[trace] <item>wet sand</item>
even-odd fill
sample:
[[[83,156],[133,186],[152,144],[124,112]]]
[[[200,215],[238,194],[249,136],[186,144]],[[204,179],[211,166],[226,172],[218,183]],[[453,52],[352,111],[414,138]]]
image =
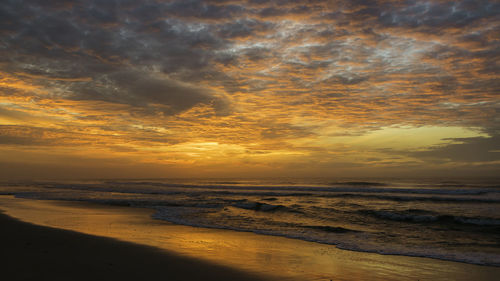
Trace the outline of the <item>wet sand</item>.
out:
[[[76,232],[34,225],[17,220],[0,213],[0,221],[1,229],[0,234],[2,269],[0,275],[3,280],[123,280],[252,280],[265,280],[255,275],[246,273],[230,268],[177,255],[163,251],[157,248],[128,243],[109,238],[88,235]]]
[[[2,230],[9,229],[0,240],[5,245],[2,260],[10,260],[7,267],[10,274],[22,273],[32,276],[44,276],[48,278],[16,279],[8,280],[41,280],[85,276],[88,281],[92,274],[103,274],[101,279],[107,278],[129,280],[158,278],[162,280],[258,280],[257,276],[275,280],[429,280],[498,280],[500,268],[459,263],[426,258],[384,255],[341,250],[333,246],[280,237],[261,235],[245,232],[184,226],[151,219],[154,210],[78,202],[34,200],[0,196],[0,208],[8,215],[39,226],[9,220],[1,219]],[[40,239],[34,249],[29,239]],[[10,229],[12,223],[23,227]],[[74,231],[63,231],[58,228]],[[57,274],[52,276],[42,274]]]

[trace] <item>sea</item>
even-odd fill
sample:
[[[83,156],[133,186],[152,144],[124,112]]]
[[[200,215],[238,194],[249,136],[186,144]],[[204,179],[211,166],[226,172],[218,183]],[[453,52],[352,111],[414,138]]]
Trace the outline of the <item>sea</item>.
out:
[[[112,180],[4,182],[0,184],[0,194],[30,199],[83,201],[114,205],[154,209],[153,218],[177,224],[208,228],[215,228],[251,232],[263,235],[285,236],[289,238],[334,245],[341,249],[382,254],[424,257],[481,265],[500,266],[500,180],[402,180],[398,179],[356,180],[274,178],[270,179],[188,179]]]

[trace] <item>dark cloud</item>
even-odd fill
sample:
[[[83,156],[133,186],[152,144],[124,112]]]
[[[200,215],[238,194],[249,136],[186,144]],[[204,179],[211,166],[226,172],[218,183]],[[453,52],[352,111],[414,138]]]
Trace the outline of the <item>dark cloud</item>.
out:
[[[58,144],[64,142],[60,134],[63,131],[52,129],[40,128],[28,126],[4,125],[0,125],[0,144],[5,145],[19,145],[36,146],[53,145]]]
[[[215,20],[226,19],[230,19],[242,13],[246,9],[240,5],[234,5],[231,3],[224,5],[215,5],[199,0],[188,0],[186,1],[172,1],[166,5],[166,9],[169,14],[179,17],[184,17],[200,19],[211,19]]]
[[[233,113],[230,95],[235,95],[244,106],[252,106],[251,113],[260,110],[259,119],[268,120],[267,114],[277,108],[318,119],[335,119],[342,125],[363,127],[367,123],[375,129],[400,123],[421,126],[426,124],[446,126],[481,127],[484,131],[497,127],[499,81],[498,77],[500,49],[499,33],[500,21],[500,7],[498,1],[396,1],[355,0],[347,1],[234,1],[202,1],[198,0],[146,1],[39,1],[5,0],[0,3],[0,71],[12,74],[26,84],[44,87],[49,97],[74,101],[103,101],[128,106],[131,111],[172,116],[185,112],[199,105],[210,107],[218,116]],[[261,135],[265,138],[285,138],[290,135],[305,135],[282,119],[275,128],[267,127],[257,119],[253,121],[262,127]]]
[[[239,19],[234,21],[222,24],[219,28],[218,33],[222,38],[242,38],[251,36],[258,32],[264,32],[270,30],[276,25],[270,22],[264,22],[258,21],[254,19]]]
[[[441,161],[470,162],[483,162],[496,161],[500,160],[500,136],[485,137],[461,138],[451,139],[451,140],[458,143],[449,144],[432,148],[430,150],[411,153],[411,155],[418,158],[426,158],[435,159]]]
[[[391,12],[381,13],[380,20],[383,24],[392,26],[423,27],[431,27],[433,30],[427,29],[430,32],[435,32],[438,30],[452,27],[457,28],[463,27],[471,24],[479,20],[483,20],[492,17],[497,17],[500,10],[500,4],[490,1],[485,0],[481,1],[463,1],[443,2],[439,1],[433,2],[426,2],[414,1],[413,5],[405,6]]]
[[[326,83],[332,83],[330,82],[337,83],[338,83],[346,85],[353,85],[365,82],[366,81],[370,78],[368,77],[361,77],[356,75],[348,76],[342,76],[338,75],[327,80]]]
[[[0,5],[0,12],[7,28],[2,28],[2,32],[12,32],[11,36],[3,38],[0,53],[5,64],[4,71],[23,73],[29,76],[45,77],[52,82],[38,81],[54,88],[64,89],[63,96],[73,99],[89,99],[120,103],[141,107],[155,107],[168,115],[179,113],[199,104],[209,104],[219,113],[228,113],[229,101],[220,94],[190,84],[218,74],[212,63],[216,58],[215,51],[224,44],[222,40],[215,37],[207,26],[199,25],[189,26],[175,20],[170,20],[168,14],[177,6],[179,14],[197,16],[201,15],[216,18],[231,14],[239,9],[227,7],[218,12],[217,6],[207,5],[197,6],[197,1],[183,2],[158,3],[153,1],[140,5],[136,2],[97,1],[92,4],[78,2],[71,6],[67,1],[39,2],[7,1]],[[69,78],[83,76],[90,77],[92,81],[86,83],[56,82],[54,78]],[[148,21],[142,21],[145,16],[149,17]]]
[[[92,83],[83,83],[75,84],[72,90],[73,94],[68,98],[79,100],[99,100],[117,103],[127,104],[136,107],[150,108],[156,111],[160,111],[167,115],[172,115],[186,110],[198,104],[208,104],[214,106],[218,114],[227,114],[229,111],[229,102],[221,95],[217,95],[209,90],[184,83],[164,77],[155,77],[147,73],[135,71],[119,71],[102,76]]]
[[[357,1],[339,1],[334,9],[324,11],[322,17],[338,21],[345,25],[360,24],[364,26],[368,26],[368,21],[373,26],[379,25],[393,27],[417,28],[421,31],[432,33],[438,33],[448,28],[462,28],[489,19],[494,18],[498,19],[498,15],[500,10],[500,4],[496,1],[483,0],[475,1],[468,0],[456,1],[402,1],[361,0]]]
[[[261,9],[258,13],[259,16],[266,17],[272,17],[281,16],[287,14],[288,11],[285,9],[281,9],[274,7],[268,7]]]

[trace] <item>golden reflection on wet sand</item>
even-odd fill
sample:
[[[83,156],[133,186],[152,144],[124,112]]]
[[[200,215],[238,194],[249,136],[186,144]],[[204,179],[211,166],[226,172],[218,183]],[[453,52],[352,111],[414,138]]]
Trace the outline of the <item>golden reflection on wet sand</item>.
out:
[[[280,237],[266,236],[252,233],[184,226],[151,219],[154,210],[147,209],[102,205],[79,202],[47,201],[14,198],[10,196],[0,196],[0,208],[8,215],[34,224],[71,230],[94,235],[110,237],[121,240],[153,246],[184,255],[275,277],[280,280],[463,280],[495,280],[500,274],[500,268],[480,266],[422,258],[382,255],[341,250],[333,246]]]

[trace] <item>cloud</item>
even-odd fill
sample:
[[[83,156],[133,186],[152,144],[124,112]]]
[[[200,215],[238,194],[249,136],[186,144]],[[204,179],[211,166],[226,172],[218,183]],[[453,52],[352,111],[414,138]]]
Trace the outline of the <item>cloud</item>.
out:
[[[136,107],[146,107],[155,109],[160,111],[167,115],[173,115],[189,109],[199,104],[208,104],[213,106],[217,113],[222,114],[229,112],[229,102],[224,96],[218,95],[207,89],[170,79],[166,77],[156,77],[147,73],[135,71],[122,71],[108,74],[101,77],[95,82],[102,87],[94,84],[83,84],[75,85],[72,90],[73,94],[68,98],[78,100],[100,100],[110,102],[127,104]]]
[[[41,146],[54,145],[62,142],[63,140],[61,138],[63,132],[60,130],[41,128],[27,126],[5,125],[0,125],[0,144],[4,145],[8,145],[35,146]]]
[[[309,152],[340,149],[318,140],[340,134],[358,136],[393,126],[419,127],[423,126],[475,128],[490,135],[489,139],[462,139],[446,146],[435,146],[411,156],[428,162],[434,156],[452,161],[488,161],[498,155],[490,151],[500,128],[498,116],[500,83],[498,78],[499,66],[500,7],[497,1],[440,1],[358,0],[344,1],[288,0],[266,1],[255,0],[87,1],[38,1],[6,0],[0,2],[0,102],[3,121],[28,127],[36,126],[58,131],[59,141],[33,129],[25,129],[33,134],[3,133],[3,144],[62,145],[78,144],[79,133],[92,131],[111,143],[116,151],[145,152],[147,148],[198,141],[232,145],[250,151],[267,147],[266,157],[294,154],[306,155],[309,162],[322,162],[322,155]],[[93,137],[81,144],[90,147],[102,147]],[[184,152],[173,156],[187,161],[190,151]],[[476,159],[464,151],[477,151]],[[331,132],[333,126],[343,133]],[[304,142],[304,146],[292,145]]]
[[[4,69],[22,76],[36,80],[35,82],[51,89],[54,95],[71,99],[101,100],[110,102],[123,103],[141,108],[154,107],[167,115],[177,114],[200,104],[210,104],[218,114],[229,114],[229,99],[225,98],[223,93],[216,93],[207,87],[190,85],[195,81],[203,80],[204,76],[216,71],[209,65],[215,51],[207,48],[218,44],[218,40],[205,30],[194,30],[173,20],[168,22],[163,20],[164,14],[146,12],[158,18],[151,18],[150,26],[156,26],[157,31],[145,30],[146,25],[136,21],[124,22],[125,17],[143,14],[145,9],[136,3],[124,7],[106,2],[97,2],[93,5],[67,5],[63,2],[58,1],[45,4],[25,3],[25,7],[16,13],[17,2],[8,1],[1,5],[1,12],[11,16],[7,19],[16,35],[4,39],[3,44],[8,48],[0,50],[4,57]],[[164,4],[151,2],[150,6],[158,7]],[[8,50],[17,49],[15,55]],[[169,6],[163,9],[167,14]],[[56,6],[61,9],[51,9]]]
[[[500,9],[500,5],[491,1],[460,1],[456,2],[428,1],[415,1],[413,5],[405,6],[390,12],[381,13],[379,19],[384,25],[393,26],[402,26],[414,28],[423,27],[424,31],[432,32],[449,28],[462,28],[472,24],[478,21],[487,19],[498,15],[496,12]]]
[[[413,152],[411,155],[418,158],[428,158],[447,162],[451,161],[458,162],[483,162],[498,161],[500,158],[500,136],[485,137],[461,138],[449,139],[455,143],[434,147],[426,151]]]
[[[218,35],[222,38],[238,39],[247,38],[254,36],[258,33],[270,32],[275,25],[271,22],[267,22],[261,21],[254,19],[243,18],[245,19],[237,19],[237,20],[220,24],[218,28]]]

